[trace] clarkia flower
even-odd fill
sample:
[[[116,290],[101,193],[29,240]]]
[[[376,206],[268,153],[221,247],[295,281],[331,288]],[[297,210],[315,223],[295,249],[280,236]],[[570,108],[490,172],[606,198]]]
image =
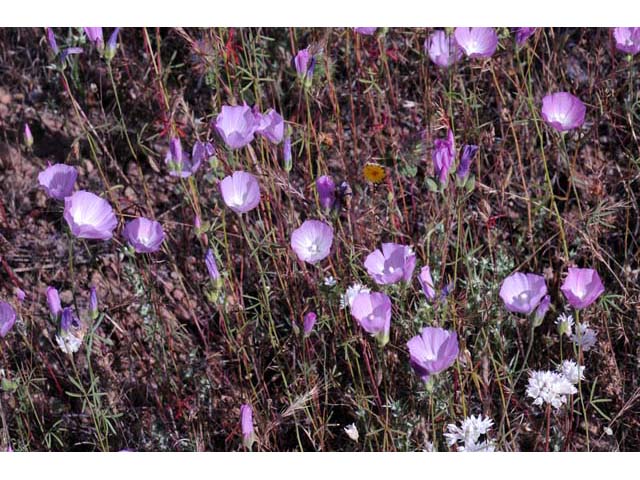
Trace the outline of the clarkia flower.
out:
[[[26,298],[26,292],[20,288],[18,287],[16,287],[15,292],[15,294],[19,302],[22,303]]]
[[[74,315],[73,311],[69,306],[63,309],[62,313],[59,333],[55,337],[56,342],[62,351],[67,354],[71,354],[77,352],[82,344],[83,333],[81,327],[81,321]]]
[[[73,309],[70,307],[65,307],[62,311],[60,323],[60,327],[63,331],[67,331],[71,329],[79,328],[80,322],[73,312]]]
[[[584,123],[586,108],[584,104],[575,96],[567,92],[557,92],[559,93],[549,94],[543,98],[541,114],[544,120],[556,130],[562,132],[568,131],[579,127]]]
[[[117,225],[117,220],[109,203],[105,200],[92,193],[80,190],[70,196],[65,198],[64,218],[67,222],[71,230],[72,234],[79,238],[103,240],[108,240],[112,238],[113,232]]]
[[[571,306],[577,309],[582,309],[587,307],[596,301],[599,296],[604,292],[604,287],[597,271],[587,268],[569,268],[569,272],[562,285],[561,290]]]
[[[286,172],[290,172],[292,168],[293,159],[292,158],[292,151],[291,136],[288,134],[284,136],[283,151],[284,169]]]
[[[453,164],[455,157],[455,141],[453,133],[450,129],[446,140],[440,139],[436,139],[434,142],[434,148],[432,153],[432,157],[437,177],[441,184],[446,184],[447,182],[449,172]]]
[[[366,36],[372,35],[375,33],[378,27],[354,27],[353,30],[357,33],[361,35],[368,35]]]
[[[265,114],[255,112],[257,125],[256,132],[266,138],[272,143],[277,144],[281,142],[284,134],[284,121],[281,115],[273,109],[269,109]]]
[[[253,421],[253,414],[252,407],[247,404],[243,404],[240,408],[241,429],[243,437],[243,443],[246,448],[250,449],[252,445],[255,441],[255,435]]]
[[[324,175],[317,178],[316,183],[316,188],[318,193],[319,201],[321,208],[325,210],[330,210],[334,206],[336,199],[336,186],[332,178],[328,175]]]
[[[294,59],[294,64],[297,73],[300,78],[307,84],[311,82],[313,75],[315,64],[315,57],[309,53],[309,48],[306,48],[299,51],[296,55]]]
[[[96,320],[99,316],[99,310],[97,294],[96,287],[91,285],[90,291],[89,308],[89,313],[92,320]]]
[[[197,171],[206,153],[206,145],[200,142],[196,142],[193,150],[196,155],[191,156],[182,149],[181,141],[178,137],[174,137],[170,141],[169,149],[165,157],[165,163],[170,169],[169,175],[186,179]]]
[[[317,315],[316,313],[312,311],[304,315],[303,322],[303,329],[305,336],[310,334],[317,320]]]
[[[208,249],[205,255],[205,264],[207,268],[209,275],[210,279],[214,281],[214,282],[220,280],[220,275],[215,258],[211,249]]]
[[[391,316],[391,301],[389,297],[383,293],[367,293],[361,292],[355,298],[351,306],[351,314],[365,331],[375,336],[381,345],[385,345],[389,339]]]
[[[257,179],[252,174],[242,171],[235,171],[232,175],[225,177],[220,183],[220,188],[221,194],[225,203],[230,209],[239,214],[247,213],[257,207],[261,200],[260,188]]]
[[[104,44],[102,27],[83,27],[85,34],[89,40],[91,42],[101,51],[104,46]]]
[[[214,146],[210,142],[206,142],[196,141],[193,147],[191,156],[193,164],[196,170],[199,167],[201,163],[208,160],[215,155],[216,151]]]
[[[158,251],[160,248],[165,236],[162,226],[159,222],[149,219],[143,217],[139,217],[127,223],[123,231],[123,236],[134,249],[137,253],[152,253]]]
[[[613,29],[613,34],[616,44],[617,49],[627,54],[634,55],[640,52],[640,27],[619,27]]]
[[[549,295],[545,295],[539,304],[535,312],[535,324],[540,325],[544,319],[545,316],[550,306],[550,300],[551,300]]]
[[[455,361],[459,353],[459,347],[456,331],[450,331],[437,327],[427,327],[422,330],[420,334],[410,339],[407,343],[410,355],[410,363],[415,372],[421,377],[423,381],[427,381],[430,376],[438,373],[450,367]]]
[[[0,337],[5,337],[15,324],[16,318],[16,313],[12,306],[5,302],[0,302]]]
[[[488,58],[492,56],[496,50],[498,42],[498,37],[494,28],[480,28],[456,27],[454,34],[457,43],[464,51],[467,56],[471,58]]]
[[[48,166],[44,171],[39,173],[38,178],[39,183],[45,190],[50,198],[58,200],[63,200],[72,194],[77,176],[77,171],[75,167],[63,164],[56,164]]]
[[[108,40],[105,47],[104,55],[105,61],[109,62],[113,59],[116,53],[117,49],[117,43],[120,27],[116,27],[113,31]]]
[[[220,113],[216,119],[215,128],[224,141],[227,146],[232,149],[236,149],[241,148],[253,141],[256,130],[260,125],[252,109],[246,105],[240,106],[223,106]]]
[[[465,179],[468,175],[470,170],[470,166],[479,148],[478,146],[474,145],[464,145],[459,165],[456,173],[458,178]]]
[[[426,41],[425,39],[424,48],[428,53],[431,60],[437,65],[444,68],[447,68],[459,61],[463,54],[461,49],[452,37],[448,35],[442,30],[437,30]]]
[[[340,305],[340,309],[344,309],[347,307],[351,308],[354,300],[359,293],[370,293],[370,289],[359,283],[355,283],[348,288],[342,296],[341,294]]]
[[[24,143],[27,148],[31,148],[33,145],[34,141],[32,133],[28,124],[29,123],[25,123],[24,126]]]
[[[53,287],[47,287],[46,295],[47,299],[48,307],[53,318],[58,318],[62,311],[62,308],[58,290]]]
[[[329,255],[333,241],[333,227],[325,222],[314,220],[307,220],[291,234],[291,246],[299,260],[312,264],[319,262]]]
[[[428,300],[431,301],[435,300],[437,296],[436,291],[434,287],[434,282],[430,270],[430,266],[423,266],[418,277],[420,285],[421,285],[423,292]]]
[[[511,312],[517,313],[530,314],[534,311],[543,298],[547,293],[547,289],[544,277],[536,274],[516,272],[505,278],[502,284],[499,295],[505,303],[505,307]]]
[[[411,247],[393,243],[383,243],[381,249],[377,249],[370,253],[365,260],[364,265],[368,272],[375,282],[382,285],[396,283],[402,280],[406,282],[410,281],[415,267],[416,257]]]
[[[513,33],[514,33],[517,46],[522,46],[526,41],[531,36],[535,33],[536,29],[535,27],[517,27],[513,29]]]
[[[50,48],[51,48],[55,55],[58,55],[59,51],[53,30],[51,27],[47,27],[46,31],[47,33],[47,40],[49,44]]]

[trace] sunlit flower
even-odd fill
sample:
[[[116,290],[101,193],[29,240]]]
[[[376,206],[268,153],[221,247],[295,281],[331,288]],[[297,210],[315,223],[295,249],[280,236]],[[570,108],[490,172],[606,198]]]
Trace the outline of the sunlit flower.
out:
[[[357,33],[361,35],[368,35],[366,36],[372,35],[375,33],[378,27],[354,27],[353,30]]]
[[[241,106],[222,106],[221,112],[216,119],[215,128],[229,148],[236,149],[243,147],[253,141],[256,130],[260,125],[252,109],[246,105]]]
[[[616,48],[621,51],[628,54],[634,55],[640,52],[640,27],[619,27],[613,29],[613,34],[616,44]]]
[[[314,220],[307,220],[291,234],[291,246],[294,251],[300,260],[312,264],[319,262],[329,255],[333,241],[333,227],[325,222]]]
[[[27,148],[31,148],[33,145],[34,141],[32,133],[28,123],[24,123],[24,134],[23,139],[24,143]]]
[[[584,379],[584,374],[585,366],[578,366],[574,360],[564,360],[558,368],[558,372],[562,374],[568,381],[575,385],[580,381]]]
[[[105,200],[92,193],[80,190],[76,192],[72,195],[65,198],[64,218],[67,222],[71,230],[72,234],[79,238],[103,240],[108,240],[112,238],[113,232],[117,225],[117,220],[109,203]]]
[[[142,217],[133,220],[127,223],[122,233],[124,237],[137,253],[153,253],[160,249],[165,236],[162,226],[159,222]]]
[[[364,265],[368,272],[375,282],[382,285],[396,283],[402,280],[406,282],[410,281],[415,267],[416,257],[411,247],[399,244],[391,243],[383,243],[381,249],[377,249],[370,253],[365,260]]]
[[[246,448],[250,449],[252,445],[255,441],[255,435],[253,421],[253,411],[251,406],[247,404],[243,404],[240,408],[241,424],[241,429],[243,437],[243,443]]]
[[[527,314],[531,314],[536,308],[542,299],[547,293],[547,287],[543,276],[530,273],[524,273],[516,272],[505,278],[500,289],[500,296],[504,303],[506,308],[511,312]]]
[[[236,171],[231,175],[224,178],[220,183],[220,189],[224,202],[230,209],[239,214],[247,213],[257,207],[260,202],[261,197],[259,184],[255,176],[247,172],[241,171]]]
[[[491,452],[495,450],[495,446],[493,442],[488,439],[488,433],[493,425],[493,420],[481,414],[477,416],[472,415],[464,419],[460,426],[453,424],[447,424],[447,431],[444,435],[449,447],[456,445],[458,451],[475,452],[482,451]]]
[[[72,194],[77,176],[77,171],[75,167],[63,164],[55,164],[49,166],[43,171],[39,173],[38,178],[39,183],[45,190],[49,197],[59,200],[63,200]]]
[[[463,27],[456,27],[454,34],[457,43],[464,51],[467,56],[471,58],[490,58],[494,53],[498,44],[498,37],[494,28],[483,28],[477,27],[473,28]]]
[[[423,381],[427,381],[430,376],[438,373],[450,367],[455,361],[459,353],[459,346],[456,332],[436,327],[427,327],[422,330],[420,334],[410,339],[407,343],[410,355],[410,363],[415,372],[421,377]]]
[[[169,175],[182,178],[187,178],[196,172],[200,166],[204,155],[202,143],[197,141],[193,152],[198,154],[191,156],[182,149],[181,140],[177,137],[173,137],[170,142],[170,147],[165,157],[165,163],[169,168]]]
[[[344,430],[348,437],[353,441],[357,443],[359,439],[359,433],[355,424],[353,423],[344,427]]]
[[[276,144],[281,142],[284,134],[284,121],[281,115],[273,109],[269,109],[265,114],[253,111],[256,117],[257,127],[255,132],[265,137],[272,143]]]
[[[356,283],[347,288],[346,292],[341,296],[340,303],[340,309],[343,309],[347,307],[351,308],[354,298],[360,293],[370,293],[370,289],[358,283]]]
[[[458,61],[463,55],[462,51],[454,39],[441,30],[437,30],[425,41],[424,46],[425,50],[427,50],[430,58],[435,64],[441,67],[446,68]]]
[[[542,406],[544,403],[552,405],[555,409],[558,409],[567,402],[567,396],[577,393],[577,389],[572,384],[563,374],[549,371],[532,371],[530,374],[526,394],[533,399],[533,405]]]
[[[557,326],[560,335],[566,335],[571,337],[573,330],[574,320],[571,314],[561,313],[558,317],[555,322]]]
[[[569,272],[560,289],[573,307],[577,309],[582,309],[587,307],[596,301],[599,296],[604,292],[604,287],[596,270],[585,268],[569,268]]]
[[[430,270],[430,266],[423,266],[418,277],[420,285],[421,285],[423,292],[428,300],[431,301],[435,300],[437,296],[436,291],[434,287],[434,282]]]
[[[579,127],[584,123],[586,108],[584,104],[575,96],[567,92],[560,92],[548,95],[543,98],[541,114],[544,120],[555,129],[561,132],[568,131]]]
[[[383,293],[368,293],[360,292],[355,298],[351,305],[351,314],[365,331],[376,337],[381,345],[385,345],[389,339],[391,315],[391,301],[388,296]]]
[[[82,27],[85,33],[90,42],[91,42],[101,51],[104,45],[104,44],[102,27]]]

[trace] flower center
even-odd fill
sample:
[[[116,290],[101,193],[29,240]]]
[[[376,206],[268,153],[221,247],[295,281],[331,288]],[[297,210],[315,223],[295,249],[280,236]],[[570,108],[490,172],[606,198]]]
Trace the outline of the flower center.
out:
[[[522,301],[520,302],[525,302],[529,300],[530,296],[529,292],[527,291],[523,291],[525,292],[521,292],[518,296],[518,300]]]
[[[317,253],[319,250],[318,244],[312,243],[308,248],[309,253]]]

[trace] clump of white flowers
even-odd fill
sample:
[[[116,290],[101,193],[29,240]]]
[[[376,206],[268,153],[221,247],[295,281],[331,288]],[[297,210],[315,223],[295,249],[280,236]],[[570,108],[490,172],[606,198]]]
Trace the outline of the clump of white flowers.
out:
[[[570,383],[574,385],[579,383],[579,381],[584,380],[584,374],[585,366],[578,366],[575,361],[571,360],[564,360],[561,365],[558,366],[558,373],[561,373]]]
[[[458,451],[475,452],[479,451],[484,452],[491,452],[495,450],[495,446],[493,441],[487,438],[489,429],[493,426],[493,420],[480,414],[477,417],[472,415],[464,419],[460,426],[453,424],[447,425],[447,431],[444,435],[447,441],[449,447],[456,445]]]
[[[359,438],[359,433],[355,424],[353,423],[344,427],[344,430],[348,437],[353,441],[357,443]]]
[[[340,309],[344,309],[348,306],[350,308],[356,296],[360,293],[370,293],[370,289],[359,283],[356,283],[347,288],[346,292],[341,296],[340,303]]]
[[[60,334],[56,334],[55,340],[58,346],[64,353],[69,354],[76,353],[79,349],[82,344],[82,338],[78,337],[68,330],[63,330]]]
[[[573,343],[577,346],[582,348],[582,350],[586,352],[592,349],[596,342],[596,334],[594,330],[589,327],[588,323],[584,322],[577,325],[576,333],[571,334],[571,339]]]
[[[567,396],[577,393],[577,390],[569,379],[564,374],[550,371],[532,371],[530,374],[526,394],[533,399],[533,405],[542,406],[544,403],[552,405],[557,410],[567,402]]]

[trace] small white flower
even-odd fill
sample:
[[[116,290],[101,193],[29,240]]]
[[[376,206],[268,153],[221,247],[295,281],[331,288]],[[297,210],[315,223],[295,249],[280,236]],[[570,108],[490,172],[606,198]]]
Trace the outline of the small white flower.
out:
[[[64,331],[60,334],[56,335],[55,339],[59,347],[64,353],[69,354],[76,353],[79,349],[82,344],[82,339],[75,336],[68,331]]]
[[[604,430],[605,434],[609,436],[612,436],[613,434],[613,432],[611,428],[609,427],[605,427]]]
[[[344,428],[345,433],[347,434],[349,438],[355,442],[358,442],[359,437],[359,433],[355,424],[353,422],[352,424],[348,425]]]
[[[491,442],[485,441],[479,442],[481,443],[469,442],[463,446],[459,447],[459,451],[464,452],[495,452],[495,445]]]
[[[568,379],[559,373],[548,371],[531,371],[526,392],[528,396],[534,399],[533,404],[541,406],[545,403],[550,404],[556,409],[558,409],[567,402],[567,395],[576,394],[577,390]]]
[[[325,278],[323,283],[324,283],[325,286],[331,287],[335,286],[337,282],[335,278],[332,276],[330,275]]]
[[[571,360],[565,360],[558,368],[558,372],[562,374],[567,380],[573,384],[578,384],[580,380],[584,380],[584,374],[585,366],[578,366],[575,361]]]
[[[568,336],[572,336],[572,330],[574,323],[573,317],[569,314],[561,313],[555,322],[558,328],[560,335],[564,334]]]
[[[482,414],[478,416],[472,416],[465,418],[459,427],[454,424],[449,424],[447,427],[448,432],[444,434],[449,446],[457,444],[459,451],[494,451],[495,447],[492,441],[487,440],[479,441],[482,435],[487,435],[489,430],[493,426],[493,421],[488,417],[483,418]]]
[[[583,351],[588,352],[596,343],[596,335],[595,331],[588,327],[590,326],[585,322],[578,325],[577,330],[575,334],[571,334],[571,339],[575,345],[579,347],[581,346]]]
[[[360,293],[370,293],[370,289],[358,283],[356,283],[347,288],[346,292],[341,296],[340,305],[340,309],[344,309],[348,306],[350,308],[356,296]]]

